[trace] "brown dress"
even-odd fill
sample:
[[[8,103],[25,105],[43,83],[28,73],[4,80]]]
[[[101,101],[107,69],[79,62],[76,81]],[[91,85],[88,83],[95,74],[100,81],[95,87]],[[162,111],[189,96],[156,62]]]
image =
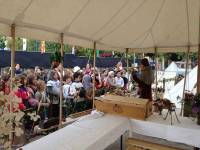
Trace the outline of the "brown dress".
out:
[[[132,77],[135,82],[138,83],[139,87],[139,92],[140,98],[150,99],[148,100],[152,101],[152,92],[151,85],[154,79],[153,78],[153,74],[149,67],[147,67],[143,72],[142,70],[141,77],[142,78],[138,78],[134,72],[132,72]]]

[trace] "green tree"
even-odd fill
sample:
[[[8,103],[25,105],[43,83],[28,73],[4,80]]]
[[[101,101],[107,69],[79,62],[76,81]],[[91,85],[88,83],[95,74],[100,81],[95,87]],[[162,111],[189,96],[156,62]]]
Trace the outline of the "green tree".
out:
[[[27,42],[27,51],[37,51],[36,46],[36,44],[37,40],[28,39]]]
[[[0,35],[0,49],[4,49],[6,47],[5,42],[6,41],[5,37]]]
[[[16,50],[22,50],[23,44],[23,42],[21,38],[16,38],[15,41],[16,46]],[[7,38],[7,46],[10,50],[12,47],[12,38]]]
[[[77,50],[76,53],[77,56],[84,56],[89,57],[93,57],[93,53],[92,49],[80,47],[77,46],[76,49]]]

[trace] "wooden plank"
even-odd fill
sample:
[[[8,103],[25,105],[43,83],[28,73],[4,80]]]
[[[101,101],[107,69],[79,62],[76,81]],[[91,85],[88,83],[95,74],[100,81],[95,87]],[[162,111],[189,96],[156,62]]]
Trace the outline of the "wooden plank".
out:
[[[90,114],[92,111],[93,110],[95,109],[90,109],[85,111],[84,111],[72,114],[68,117],[72,118],[76,118],[86,115]]]
[[[110,101],[111,102],[105,101],[95,100],[95,105],[97,110],[100,111],[105,112],[103,113],[108,113],[118,115],[125,116],[131,118],[142,120],[145,120],[146,116],[146,106],[145,104],[142,108],[142,105],[138,106],[133,106],[129,104],[122,103],[118,103]]]
[[[168,146],[160,144],[150,142],[137,139],[133,138],[131,138],[127,140],[126,143],[126,150],[147,150],[145,149],[152,150],[181,150],[181,149]]]
[[[106,95],[102,97],[96,97],[96,99],[100,100],[104,99],[105,100],[117,101],[129,103],[131,104],[132,102],[132,104],[145,105],[148,103],[148,99],[145,99],[133,97],[127,97],[123,96],[113,95],[107,94],[109,95]]]

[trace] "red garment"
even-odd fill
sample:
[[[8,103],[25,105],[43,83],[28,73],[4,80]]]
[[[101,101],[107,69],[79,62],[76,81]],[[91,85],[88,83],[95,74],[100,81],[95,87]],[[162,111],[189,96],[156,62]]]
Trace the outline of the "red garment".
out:
[[[29,97],[29,93],[26,91],[24,91],[20,89],[15,93],[16,95],[16,96],[22,99],[28,99]]]
[[[10,93],[10,89],[7,82],[3,82],[3,90],[4,94],[8,95]]]
[[[4,82],[3,85],[3,91],[5,95],[9,95],[11,92],[10,87],[7,82]],[[13,93],[18,97],[22,99],[23,98],[27,97],[27,93],[21,92],[19,90],[16,92]],[[26,108],[22,101],[21,102],[20,100],[18,109],[22,110],[26,109]],[[15,112],[16,111],[13,107],[13,112]]]

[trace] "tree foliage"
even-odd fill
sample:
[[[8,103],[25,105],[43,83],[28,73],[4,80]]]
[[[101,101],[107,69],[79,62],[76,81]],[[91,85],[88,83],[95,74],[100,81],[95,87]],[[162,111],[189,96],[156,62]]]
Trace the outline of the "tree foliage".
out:
[[[4,49],[6,47],[5,42],[6,41],[5,37],[0,35],[0,49]]]

